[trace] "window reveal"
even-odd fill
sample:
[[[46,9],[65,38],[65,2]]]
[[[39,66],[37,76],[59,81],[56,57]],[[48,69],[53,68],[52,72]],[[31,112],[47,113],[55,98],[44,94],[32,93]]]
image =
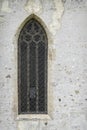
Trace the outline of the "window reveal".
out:
[[[39,114],[41,113],[46,114],[47,112],[47,45],[48,43],[46,33],[44,29],[40,24],[38,21],[33,18],[31,20],[26,23],[20,33],[18,41],[18,110],[19,114]]]

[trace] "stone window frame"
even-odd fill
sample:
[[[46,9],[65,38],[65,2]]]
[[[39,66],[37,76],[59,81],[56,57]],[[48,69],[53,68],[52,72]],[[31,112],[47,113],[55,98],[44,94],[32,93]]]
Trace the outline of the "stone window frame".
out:
[[[34,14],[32,14],[26,18],[21,22],[17,31],[15,35],[14,41],[15,51],[15,60],[16,62],[15,67],[16,71],[15,80],[15,88],[14,103],[14,108],[16,112],[16,120],[30,120],[35,119],[48,120],[52,119],[53,107],[53,91],[51,80],[52,80],[51,71],[52,67],[51,69],[52,60],[51,62],[52,58],[52,57],[49,56],[53,54],[50,53],[52,53],[50,45],[52,45],[52,37],[47,27],[44,23],[39,17]],[[33,18],[34,18],[44,27],[42,28],[44,28],[48,38],[48,73],[47,71],[48,75],[48,79],[47,79],[48,81],[47,88],[48,86],[47,90],[48,88],[47,96],[48,96],[47,100],[48,98],[47,102],[48,102],[47,106],[48,112],[47,114],[18,114],[18,40],[20,32],[23,27],[26,23],[28,21]]]

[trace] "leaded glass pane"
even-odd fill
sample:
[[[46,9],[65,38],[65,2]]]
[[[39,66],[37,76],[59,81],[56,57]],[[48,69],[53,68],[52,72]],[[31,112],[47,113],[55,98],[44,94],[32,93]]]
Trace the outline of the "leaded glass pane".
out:
[[[19,114],[31,114],[47,113],[47,37],[45,31],[41,25],[37,20],[33,19],[32,19],[26,23],[20,33],[18,41],[18,98]]]

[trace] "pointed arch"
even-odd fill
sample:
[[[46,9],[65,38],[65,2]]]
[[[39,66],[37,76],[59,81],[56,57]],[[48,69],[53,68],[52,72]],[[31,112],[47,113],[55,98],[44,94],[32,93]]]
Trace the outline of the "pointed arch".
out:
[[[47,112],[47,69],[48,45],[48,41],[46,32],[44,28],[37,19],[36,20],[33,14],[30,19],[26,21],[26,22],[23,26],[20,32],[18,40],[18,113],[21,114],[36,114],[41,113],[46,114]]]

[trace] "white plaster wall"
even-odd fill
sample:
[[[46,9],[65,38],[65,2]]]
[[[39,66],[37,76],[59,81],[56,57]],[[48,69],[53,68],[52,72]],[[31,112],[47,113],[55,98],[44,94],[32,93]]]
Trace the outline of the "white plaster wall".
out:
[[[62,0],[63,2],[62,4],[60,0],[37,0],[32,2],[30,1],[32,6],[30,6],[29,1],[23,0],[0,0],[0,130],[87,130],[87,0]],[[20,121],[16,120],[16,112],[14,98],[15,98],[16,82],[16,61],[15,54],[16,50],[15,45],[14,39],[15,41],[15,35],[18,29],[21,24],[31,13],[34,13],[42,19],[46,25],[51,35],[52,42],[48,44],[51,51],[50,57],[51,69],[51,78],[52,76],[51,84],[53,88],[53,99],[52,103],[53,107],[52,116],[50,120],[22,120]],[[38,2],[37,10],[35,8],[34,2]]]

